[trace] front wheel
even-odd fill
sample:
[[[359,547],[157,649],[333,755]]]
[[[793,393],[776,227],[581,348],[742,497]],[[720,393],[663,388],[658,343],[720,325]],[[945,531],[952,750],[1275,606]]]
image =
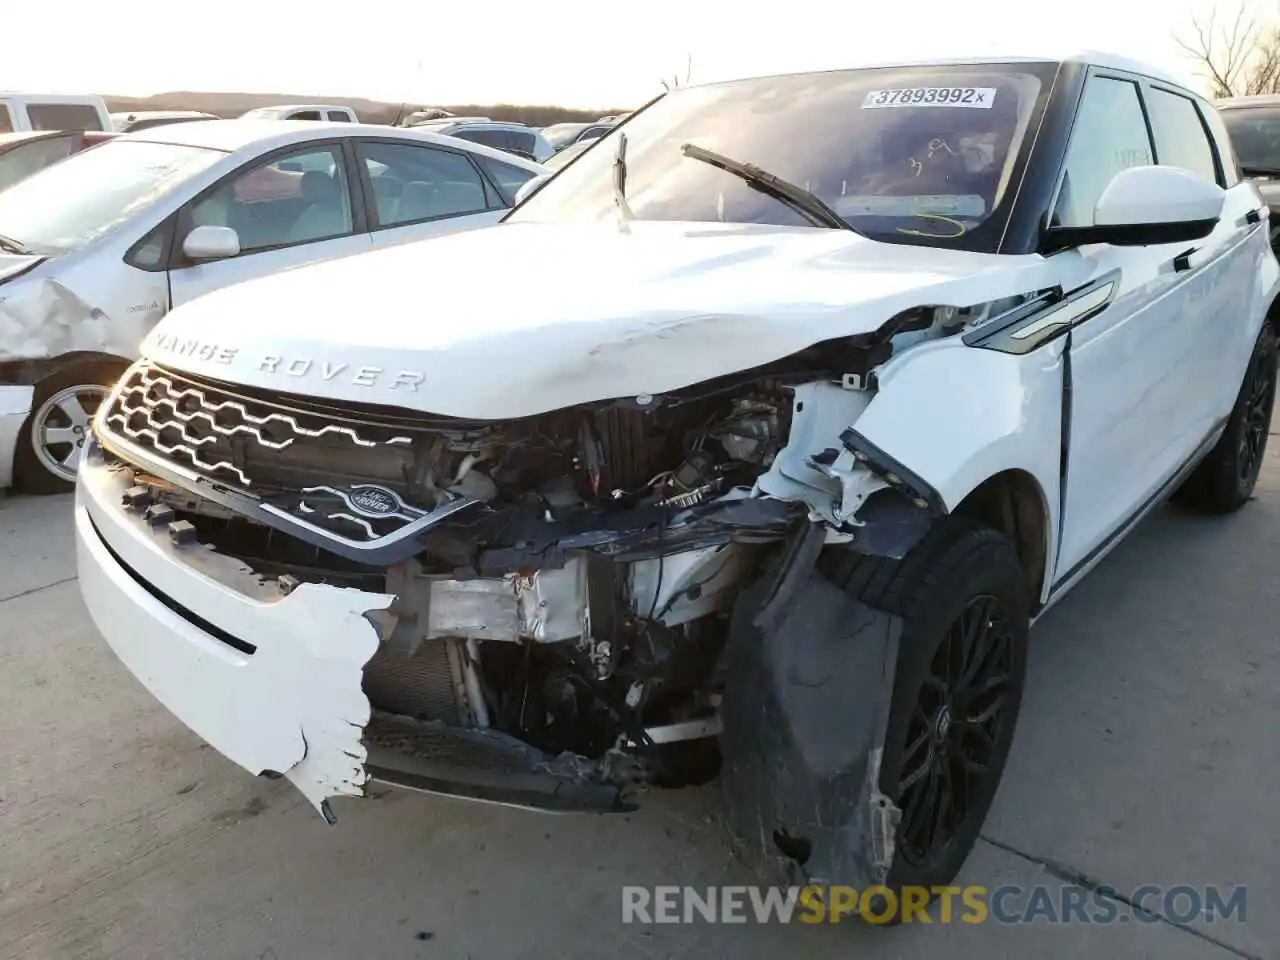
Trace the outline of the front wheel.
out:
[[[17,487],[27,493],[48,494],[68,492],[73,488],[82,449],[88,437],[92,418],[109,393],[117,372],[98,367],[79,367],[52,374],[36,386],[35,407],[23,427],[15,456],[14,473]]]
[[[1026,668],[1030,607],[1025,579],[1013,545],[999,532],[966,519],[950,518],[900,563],[865,557],[844,564],[843,586],[864,602],[902,617],[903,624],[880,777],[880,788],[902,811],[889,878],[889,888],[946,886],[953,880],[976,842],[1003,773],[1021,703]]]

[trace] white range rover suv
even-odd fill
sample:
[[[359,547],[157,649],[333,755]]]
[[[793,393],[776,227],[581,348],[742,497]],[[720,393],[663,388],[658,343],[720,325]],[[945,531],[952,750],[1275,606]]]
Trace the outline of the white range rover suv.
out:
[[[362,795],[371,782],[552,811],[630,809],[638,782],[672,785],[720,778],[727,822],[745,858],[794,882],[936,886],[952,879],[972,846],[998,785],[1020,708],[1030,626],[1168,495],[1206,512],[1232,512],[1250,499],[1263,457],[1276,383],[1277,262],[1267,242],[1268,210],[1240,174],[1212,105],[1160,73],[1114,57],[936,62],[754,79],[675,90],[630,118],[493,227],[297,269],[212,293],[169,314],[99,412],[79,473],[75,516],[80,582],[94,621],[124,664],[183,722],[250,773],[287,778],[331,821],[330,798]],[[405,277],[434,276],[429,297],[406,296]]]

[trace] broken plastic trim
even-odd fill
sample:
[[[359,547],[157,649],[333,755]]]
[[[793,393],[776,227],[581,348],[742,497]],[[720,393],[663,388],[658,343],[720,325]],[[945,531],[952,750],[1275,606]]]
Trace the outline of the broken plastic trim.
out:
[[[935,516],[945,516],[948,512],[945,502],[937,490],[921,477],[866,438],[852,426],[841,432],[840,439],[845,448],[864,466],[894,489],[902,491]]]
[[[764,578],[742,594],[734,611],[724,655],[725,668],[734,678],[722,702],[722,783],[728,825],[736,854],[749,866],[782,884],[847,884],[860,888],[885,883],[892,863],[900,810],[878,788],[902,619],[867,606],[829,581],[797,550],[791,572],[779,571],[777,580],[792,584],[778,617],[761,629],[759,612],[768,601],[771,582]]]
[[[466,498],[446,505],[378,540],[362,542],[341,538],[244,493],[238,492],[189,470],[157,459],[145,450],[113,433],[94,430],[102,446],[137,469],[155,476],[262,524],[348,559],[373,566],[390,566],[408,559],[422,552],[418,537],[433,526],[465,509],[479,505],[482,501]]]

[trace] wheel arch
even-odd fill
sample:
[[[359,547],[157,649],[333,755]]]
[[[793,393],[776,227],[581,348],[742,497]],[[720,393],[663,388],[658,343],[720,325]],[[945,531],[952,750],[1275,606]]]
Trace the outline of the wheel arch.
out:
[[[1279,291],[1271,301],[1265,313],[1265,322],[1269,324],[1278,337],[1280,337],[1280,293]]]
[[[132,362],[130,358],[115,354],[98,351],[74,351],[47,358],[17,360],[0,363],[0,383],[35,385],[48,378],[76,368],[117,367],[123,370]]]
[[[974,517],[1008,537],[1014,546],[1025,575],[1029,596],[1034,607],[1039,607],[1049,575],[1054,533],[1053,515],[1044,488],[1032,473],[1024,469],[1008,468],[989,476],[963,497],[951,512],[956,515]]]

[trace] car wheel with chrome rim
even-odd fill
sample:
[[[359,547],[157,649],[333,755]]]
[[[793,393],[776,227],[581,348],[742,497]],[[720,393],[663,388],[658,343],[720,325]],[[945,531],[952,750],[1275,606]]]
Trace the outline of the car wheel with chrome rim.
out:
[[[119,371],[103,366],[79,367],[57,372],[36,385],[35,406],[23,429],[15,456],[14,471],[16,486],[24,492],[38,494],[66,493],[73,488],[81,453],[90,431],[92,418],[106,398]]]

